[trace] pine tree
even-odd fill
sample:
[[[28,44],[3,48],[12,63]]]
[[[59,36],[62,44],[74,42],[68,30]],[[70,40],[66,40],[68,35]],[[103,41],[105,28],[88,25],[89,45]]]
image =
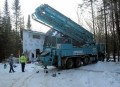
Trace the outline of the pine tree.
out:
[[[0,31],[1,33],[2,23],[2,19],[1,10],[0,12]]]
[[[28,20],[27,25],[27,29],[31,30],[31,24],[30,15],[28,15]]]
[[[5,44],[4,44],[3,48],[4,46],[4,50],[5,58],[9,56],[11,50],[9,45],[10,43],[10,38],[11,28],[11,24],[10,13],[8,4],[8,0],[5,0],[4,11],[3,10],[4,13],[2,25],[3,31],[4,29],[3,34],[3,39],[4,37],[3,42],[4,43],[7,43]]]
[[[24,21],[24,17],[21,17],[20,20],[20,30],[25,28]]]
[[[20,43],[21,45],[20,33],[20,29],[21,23],[20,25],[21,20],[20,22],[21,16],[20,18],[21,14],[21,10],[20,12],[21,8],[19,0],[14,0],[13,5],[13,9],[12,7],[13,11],[13,12],[15,19],[14,21],[15,23],[14,29],[16,30],[16,43],[15,41],[16,45],[16,48],[15,46],[16,50],[16,56],[19,56],[17,55],[19,50],[20,48],[21,50],[21,46]]]
[[[3,45],[2,41],[3,43],[3,39],[2,36],[3,38],[3,34],[2,31],[3,33],[2,24],[2,19],[1,10],[0,12],[0,61],[1,63],[3,56],[4,58],[3,49]]]
[[[15,25],[14,28],[16,29],[16,33],[19,31],[20,27],[19,22],[20,24],[20,17],[21,13],[20,10],[21,8],[19,0],[14,0],[13,6],[12,10],[13,8],[13,13],[15,18],[14,23],[15,21]]]
[[[11,24],[10,15],[8,3],[8,0],[5,1],[4,12],[4,23],[5,21],[4,26],[5,24],[4,28],[5,26],[5,30],[8,34],[10,32],[11,28]]]

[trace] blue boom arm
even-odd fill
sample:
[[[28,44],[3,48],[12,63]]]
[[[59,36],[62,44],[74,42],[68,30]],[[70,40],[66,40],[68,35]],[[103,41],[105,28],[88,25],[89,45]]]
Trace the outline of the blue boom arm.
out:
[[[32,18],[37,21],[49,27],[53,28],[58,31],[64,34],[65,35],[66,35],[72,38],[73,39],[77,40],[76,41],[88,43],[90,44],[94,42],[93,39],[93,34],[85,29],[81,26],[76,23],[69,18],[65,16],[53,8],[46,4],[44,4],[42,5],[37,8],[36,9],[34,13],[32,14]]]

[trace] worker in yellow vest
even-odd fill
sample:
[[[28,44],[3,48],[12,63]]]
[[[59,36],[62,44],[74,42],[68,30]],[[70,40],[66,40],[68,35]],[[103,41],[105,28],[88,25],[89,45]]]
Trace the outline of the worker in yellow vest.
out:
[[[22,57],[21,55],[20,60],[22,72],[25,72],[25,65],[27,60],[24,54],[22,54]]]

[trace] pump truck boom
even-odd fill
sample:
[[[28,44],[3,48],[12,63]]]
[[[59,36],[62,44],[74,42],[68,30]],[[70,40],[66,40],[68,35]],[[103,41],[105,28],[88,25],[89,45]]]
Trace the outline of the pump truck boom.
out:
[[[40,60],[45,66],[52,65],[64,68],[67,68],[80,67],[82,62],[86,65],[87,64],[91,63],[96,62],[98,61],[98,57],[100,56],[104,56],[104,45],[102,44],[97,44],[95,43],[93,38],[93,34],[85,29],[81,26],[76,23],[53,8],[46,4],[42,4],[44,5],[39,6],[32,15],[32,17],[34,20],[39,22],[49,27],[50,27],[63,34],[65,36],[57,37],[46,37],[48,40],[46,45],[44,45],[44,49],[39,58]],[[74,45],[74,43],[80,44],[78,45]],[[50,40],[51,38],[52,42],[50,42]],[[55,42],[54,44],[52,43]],[[65,41],[66,39],[66,43]]]

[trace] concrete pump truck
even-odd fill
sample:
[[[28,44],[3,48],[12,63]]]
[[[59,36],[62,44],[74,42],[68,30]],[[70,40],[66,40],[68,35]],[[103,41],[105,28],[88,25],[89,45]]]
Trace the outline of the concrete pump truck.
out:
[[[104,49],[104,44],[96,44],[94,41],[93,34],[76,23],[69,18],[64,15],[53,8],[46,4],[42,4],[44,5],[39,6],[32,15],[32,18],[36,21],[45,25],[55,30],[61,34],[57,36],[46,36],[46,39],[45,39],[43,52],[40,54],[39,58],[43,65],[46,66],[54,66],[62,68],[68,69],[76,67],[80,67],[82,64],[85,65],[97,62],[100,57],[104,57],[104,53],[105,47]]]

